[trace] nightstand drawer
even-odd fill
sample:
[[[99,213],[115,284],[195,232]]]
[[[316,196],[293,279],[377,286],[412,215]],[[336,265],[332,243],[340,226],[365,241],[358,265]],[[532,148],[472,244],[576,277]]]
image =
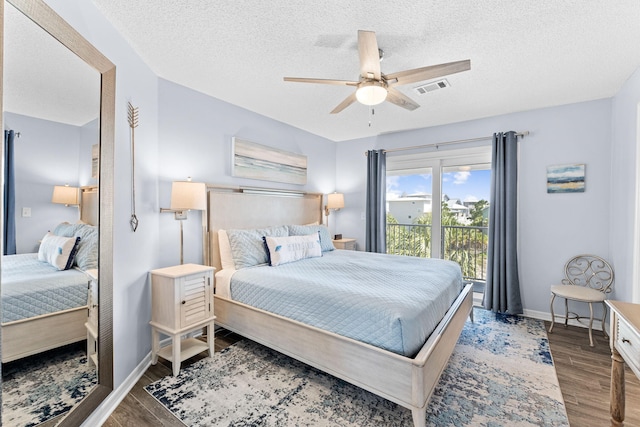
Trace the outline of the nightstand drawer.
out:
[[[618,317],[618,332],[616,342],[616,347],[620,353],[624,356],[624,358],[627,363],[636,367],[636,369],[640,369],[640,335],[622,319]]]

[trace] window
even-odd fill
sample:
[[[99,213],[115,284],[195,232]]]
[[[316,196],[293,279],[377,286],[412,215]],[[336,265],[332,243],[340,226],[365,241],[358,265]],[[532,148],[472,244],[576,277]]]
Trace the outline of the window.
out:
[[[402,255],[441,258],[457,261],[462,267],[464,276],[469,280],[484,280],[486,272],[486,251],[491,170],[491,147],[478,147],[474,148],[442,151],[408,155],[387,156],[387,252]]]

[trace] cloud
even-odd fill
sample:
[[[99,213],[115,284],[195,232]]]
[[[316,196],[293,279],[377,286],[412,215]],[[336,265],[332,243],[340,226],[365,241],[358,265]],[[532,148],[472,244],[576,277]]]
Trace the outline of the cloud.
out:
[[[454,174],[454,184],[460,185],[466,183],[472,172],[468,171],[459,171]]]

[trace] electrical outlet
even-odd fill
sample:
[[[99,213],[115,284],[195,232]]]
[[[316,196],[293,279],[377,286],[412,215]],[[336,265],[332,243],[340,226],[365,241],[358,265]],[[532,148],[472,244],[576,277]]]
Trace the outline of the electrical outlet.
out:
[[[31,217],[31,208],[27,207],[23,207],[22,210],[22,217]]]

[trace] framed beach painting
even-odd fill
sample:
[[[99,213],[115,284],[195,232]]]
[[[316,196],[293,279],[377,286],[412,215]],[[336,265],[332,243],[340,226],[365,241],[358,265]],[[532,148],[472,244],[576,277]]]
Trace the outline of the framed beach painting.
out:
[[[233,136],[232,141],[232,176],[246,178],[271,181],[292,184],[303,185],[307,183],[307,157],[301,154],[293,153],[263,145],[239,138]]]
[[[555,165],[547,167],[547,193],[570,193],[585,192],[585,164],[569,164],[567,165]]]

